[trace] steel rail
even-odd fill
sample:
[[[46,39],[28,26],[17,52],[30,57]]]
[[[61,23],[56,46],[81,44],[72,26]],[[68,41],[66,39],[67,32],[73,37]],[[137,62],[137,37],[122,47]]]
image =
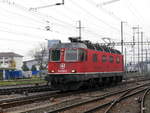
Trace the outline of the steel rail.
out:
[[[96,112],[98,110],[102,108],[103,108],[109,105],[111,105],[108,107],[104,113],[109,113],[110,110],[111,110],[111,108],[117,103],[129,97],[130,97],[137,94],[140,93],[148,89],[147,88],[145,88],[128,95],[125,95],[128,94],[128,91],[124,93],[122,96],[120,96],[120,98],[117,98],[116,100],[114,100],[107,103],[107,105],[105,104],[97,106],[82,113],[93,113],[93,112]],[[110,103],[108,104],[108,103]],[[105,106],[104,105],[105,105]],[[103,106],[104,106],[104,107]]]
[[[45,85],[41,85],[43,86],[37,86],[23,87],[9,88],[4,88],[0,89],[0,95],[7,95],[15,93],[20,93],[18,94],[25,92],[29,93],[36,92],[48,91],[51,90],[49,86]]]
[[[24,92],[29,93],[36,92],[47,91],[51,90],[49,86],[45,85],[37,85],[33,86],[26,86],[28,87],[22,86],[21,87],[19,86],[11,88],[0,87],[0,95],[8,95],[16,93],[20,93],[19,94]],[[139,76],[140,80],[136,81],[136,80],[126,82],[122,82],[122,84],[131,83],[135,82],[134,81],[138,82],[139,81],[145,81],[150,79],[141,79],[141,76],[140,78]]]
[[[104,113],[108,113],[113,106],[118,102],[119,102],[121,98],[128,94],[131,90],[128,90],[120,96],[112,102],[112,104],[108,107]]]
[[[63,93],[55,94],[61,91],[55,92],[54,90],[54,94],[48,94],[50,95],[45,94],[43,95],[29,96],[21,98],[14,99],[10,99],[2,100],[0,101],[1,105],[0,103],[0,108],[1,108],[3,109],[12,107],[24,104],[33,102],[34,101],[45,100],[50,97],[63,97],[65,95],[74,94],[71,92],[67,93]],[[113,93],[115,92],[110,92],[105,94],[100,97],[95,97],[95,98],[91,100],[91,99],[87,101],[82,102],[74,104],[73,106],[70,106],[68,108],[74,107],[74,106],[78,106],[84,104],[98,100],[103,99],[112,95],[119,94],[117,93],[122,93],[128,90],[128,89],[126,90],[121,90],[117,92]],[[128,88],[131,89],[132,89],[132,90],[137,87],[142,87],[144,85],[150,84],[150,83],[146,83],[142,85],[139,85],[133,88]],[[61,112],[62,108],[61,107],[58,111],[60,110]],[[75,94],[78,94],[78,92],[75,92]],[[64,109],[66,109],[65,107]],[[51,113],[51,111],[49,112]]]
[[[147,93],[150,91],[150,88],[148,88],[144,93],[144,95],[142,97],[140,109],[141,109],[140,113],[144,113],[145,108],[144,104]]]
[[[51,92],[36,95],[28,96],[19,98],[15,98],[3,100],[0,101],[0,108],[3,109],[4,109],[17,106],[19,105],[23,105],[29,103],[35,102],[36,101],[43,100],[47,99],[51,97],[57,96],[57,93],[61,92],[59,91],[49,91]]]
[[[145,83],[147,84],[140,85],[133,88],[129,88],[125,90],[120,90],[116,92],[112,92],[108,93],[105,94],[100,96],[101,97],[96,97],[93,99],[91,99],[79,102],[80,103],[75,103],[71,105],[62,107],[51,111],[46,112],[49,113],[55,113],[63,111],[71,108],[86,104],[96,101],[101,100],[108,97],[121,93],[125,92],[129,90],[131,90],[145,86],[150,84],[150,83]],[[109,102],[103,105],[104,106],[111,104],[113,101]],[[86,113],[91,113],[89,112],[88,112]]]

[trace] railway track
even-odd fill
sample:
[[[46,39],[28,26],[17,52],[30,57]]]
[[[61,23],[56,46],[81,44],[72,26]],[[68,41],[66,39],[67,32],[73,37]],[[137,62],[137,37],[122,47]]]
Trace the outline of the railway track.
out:
[[[141,105],[141,109],[140,113],[149,113],[150,111],[150,103],[149,105],[150,97],[150,88],[148,88],[144,93],[142,97]]]
[[[51,91],[48,93],[44,93],[42,94],[29,96],[18,98],[0,100],[0,107],[1,109],[5,109],[14,107],[22,105],[29,104],[35,102],[46,100],[51,98],[54,97],[54,98],[72,95],[74,94],[78,94],[82,92],[86,93],[87,92],[91,92],[88,90],[83,90],[85,91],[81,90],[83,91],[67,92],[63,93],[59,91]],[[118,91],[114,93],[114,92],[107,93],[101,96],[93,97],[95,98],[90,99],[86,100],[88,99],[83,100],[85,99],[82,100],[81,98],[75,99],[76,103],[73,103],[69,104],[69,105],[68,109],[69,108],[76,106],[77,106],[88,103],[103,99],[116,94],[125,92],[127,89],[125,91],[123,90]],[[56,105],[59,109],[58,108],[58,112],[59,110],[62,111],[64,109],[64,110],[68,108],[66,108],[60,108]],[[126,83],[122,83],[118,85],[120,85],[120,86],[125,84]],[[69,101],[65,101],[67,102],[63,102],[65,103],[69,103]],[[49,111],[48,109],[48,112],[52,113],[53,111]],[[142,87],[140,84],[138,87]],[[132,83],[130,80],[129,83]],[[57,111],[57,110],[55,111],[53,112],[57,112]],[[90,91],[95,91],[93,90],[92,90]],[[35,112],[33,113],[38,113],[36,112]],[[44,113],[42,112],[41,112],[39,113]],[[134,89],[133,87],[132,90]],[[40,111],[39,109],[38,111]],[[31,111],[32,113],[32,110]]]
[[[0,88],[0,95],[6,95],[15,94],[19,93],[17,94],[25,93],[40,92],[45,91],[49,91],[50,89],[50,87],[46,85],[36,85],[32,86],[26,86],[18,87],[20,86],[16,87],[10,88],[12,87],[8,88],[10,87],[7,88],[3,87],[5,88]]]
[[[73,95],[74,93],[74,95],[84,92],[84,93],[89,92],[95,91],[97,89],[92,89],[88,90],[83,90],[85,91],[81,90],[72,92],[62,92],[58,90],[53,91],[49,91],[48,93],[43,92],[42,94],[38,94],[30,96],[21,97],[17,98],[7,99],[0,100],[0,108],[3,109],[9,108],[22,105],[27,104],[33,103],[34,102],[48,99],[53,98],[63,97]]]
[[[75,109],[79,111],[76,112],[86,113],[90,113],[96,110],[106,106],[111,105],[114,101],[118,96],[116,97],[116,95],[120,95],[124,94],[123,96],[119,97],[126,98],[134,94],[133,92],[133,94],[125,96],[124,96],[126,93],[137,89],[139,88],[146,87],[148,85],[150,85],[150,83],[146,83],[146,84],[135,86],[137,87],[130,88],[123,90],[119,90],[115,92],[110,92],[103,95],[98,95],[95,97],[89,97],[91,98],[83,99],[81,98],[69,101],[68,101],[61,103],[50,106],[48,106],[44,108],[40,108],[33,110],[29,110],[21,113],[44,113],[42,112],[51,113],[59,113],[57,112],[62,113],[60,112],[65,113],[63,112],[69,113],[75,110]],[[112,97],[115,99],[110,100],[112,101],[107,102],[100,106],[97,106],[93,108],[86,110],[88,111],[80,112],[84,110],[82,109],[80,109],[85,107],[82,106],[86,106],[87,104],[91,104],[91,103],[99,101],[99,104],[101,103],[100,101],[102,101],[106,99],[107,98],[111,98],[109,97],[113,98]],[[135,95],[136,94],[140,92],[147,90],[145,88],[137,92],[135,92]],[[79,108],[78,107],[81,107],[81,108],[77,109]],[[116,98],[114,98],[115,96]],[[117,101],[118,103],[118,100]]]
[[[45,91],[49,91],[50,89],[50,87],[46,85],[40,85],[34,84],[36,85],[26,86],[22,86],[8,87],[9,86],[5,87],[0,87],[0,95],[5,95],[16,94],[19,93],[17,94],[25,93],[40,92]],[[146,77],[146,79],[140,76],[141,77],[136,77],[136,80],[132,80],[130,82],[130,80],[126,82],[128,83],[132,83],[136,81],[144,81],[148,80]],[[124,85],[126,83],[125,79],[123,83]]]
[[[0,100],[0,108],[3,109],[9,108],[22,105],[31,103],[36,101],[43,100],[47,99],[53,96],[59,96],[55,94],[59,92],[60,91],[48,91],[50,92],[39,94],[34,95],[30,96],[27,96],[19,98],[5,99],[7,100],[3,99],[5,100]]]
[[[143,88],[130,94],[127,94],[132,91],[130,90],[127,91],[117,98],[109,102],[95,107],[83,112],[84,113],[93,113],[100,110],[101,109],[105,107],[107,107],[105,111],[105,112],[102,113],[110,113],[115,105],[121,101],[135,95],[145,91],[146,90],[150,88],[148,86],[147,88]]]

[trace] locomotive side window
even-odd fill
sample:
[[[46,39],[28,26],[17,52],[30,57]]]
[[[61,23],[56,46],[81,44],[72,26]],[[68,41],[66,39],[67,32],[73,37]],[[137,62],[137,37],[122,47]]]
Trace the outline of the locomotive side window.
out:
[[[77,49],[66,49],[65,54],[65,61],[77,61],[78,57],[77,54],[78,53]]]
[[[120,63],[120,58],[118,57],[116,57],[116,63],[120,64],[118,63]]]
[[[93,54],[93,62],[97,62],[97,54]]]
[[[79,58],[78,56],[79,60],[80,61],[86,61],[87,59],[86,51],[82,49],[77,50],[79,51],[79,56],[78,54]]]
[[[106,62],[107,60],[107,59],[106,55],[103,55],[102,58],[102,62]]]
[[[55,50],[51,50],[50,55],[51,55],[51,59],[49,60],[54,61],[60,61],[60,50],[56,49]]]
[[[111,56],[110,55],[109,60],[112,64],[114,61],[114,60],[113,56]]]

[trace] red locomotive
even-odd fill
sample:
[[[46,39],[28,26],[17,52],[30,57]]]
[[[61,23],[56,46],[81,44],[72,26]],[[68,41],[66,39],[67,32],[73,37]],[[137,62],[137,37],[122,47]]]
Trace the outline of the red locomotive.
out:
[[[46,79],[51,86],[52,87],[56,89],[65,90],[73,90],[77,89],[83,85],[84,84],[97,85],[101,85],[107,83],[114,83],[121,82],[122,80],[124,68],[123,67],[123,55],[117,50],[106,46],[102,46],[98,44],[93,44],[89,41],[81,41],[80,39],[76,38],[69,38],[71,42],[72,43],[64,43],[54,44],[51,49],[50,47],[50,52],[48,66],[48,74],[45,79]]]

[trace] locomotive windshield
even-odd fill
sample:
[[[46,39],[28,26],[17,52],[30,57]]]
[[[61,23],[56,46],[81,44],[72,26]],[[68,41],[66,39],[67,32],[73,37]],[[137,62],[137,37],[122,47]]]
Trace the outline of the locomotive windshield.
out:
[[[54,61],[60,61],[60,50],[58,49],[53,49],[55,50],[51,50],[50,55],[51,55],[51,59],[49,60]]]
[[[82,49],[66,49],[65,54],[65,61],[85,61],[86,59],[86,52]]]
[[[78,53],[77,49],[66,49],[65,54],[65,61],[77,61],[78,57],[77,55]]]

